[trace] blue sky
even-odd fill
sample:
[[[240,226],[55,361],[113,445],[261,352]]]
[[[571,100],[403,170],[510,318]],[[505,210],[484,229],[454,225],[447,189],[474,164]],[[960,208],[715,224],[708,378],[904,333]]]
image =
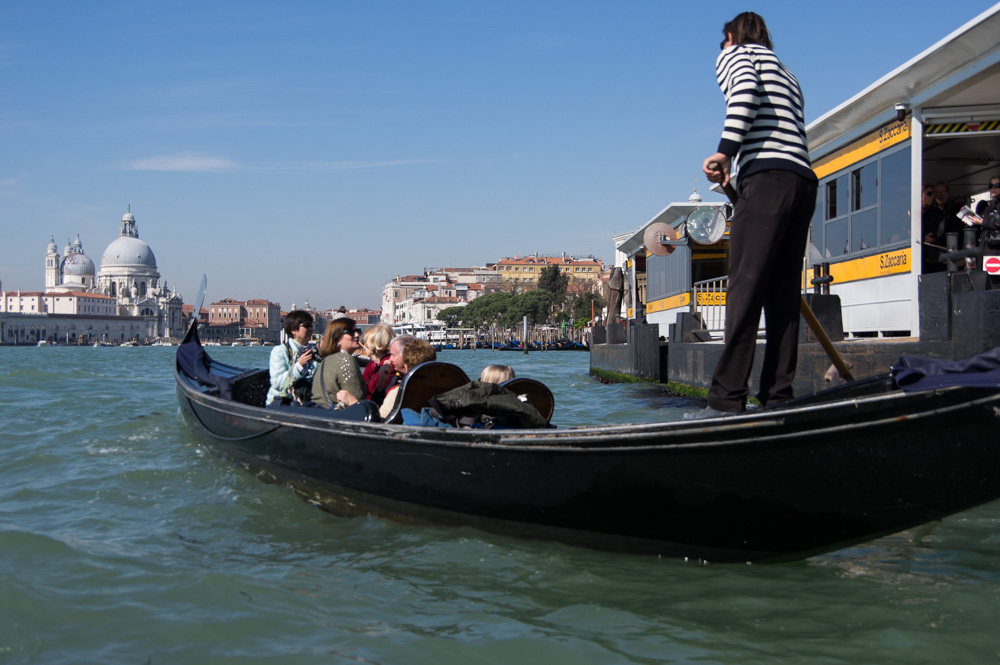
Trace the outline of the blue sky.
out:
[[[635,229],[671,201],[685,200],[694,188],[712,201],[699,164],[716,148],[725,106],[713,74],[723,23],[742,10],[758,11],[768,21],[778,54],[802,82],[810,122],[987,9],[985,2],[834,3],[632,2],[339,2],[8,2],[0,6],[0,276],[4,290],[42,290],[43,257],[52,235],[60,248],[77,233],[97,265],[129,205],[164,277],[192,303],[203,271],[209,278],[209,299],[264,297],[283,305],[378,307],[382,286],[397,274],[417,274],[426,266],[481,264],[514,254],[564,252],[613,260],[613,234]]]

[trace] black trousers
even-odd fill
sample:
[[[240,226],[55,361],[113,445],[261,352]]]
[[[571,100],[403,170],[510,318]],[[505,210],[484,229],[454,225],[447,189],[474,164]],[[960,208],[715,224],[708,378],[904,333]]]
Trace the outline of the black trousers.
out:
[[[739,180],[739,193],[730,230],[730,249],[729,282],[727,290],[724,348],[714,372],[708,402],[713,408],[733,412],[744,411],[756,344],[757,331],[762,310],[765,316],[766,344],[757,397],[765,405],[775,404],[793,397],[792,384],[796,369],[800,310],[802,262],[810,223],[816,203],[817,182],[790,171],[771,170],[754,173]]]

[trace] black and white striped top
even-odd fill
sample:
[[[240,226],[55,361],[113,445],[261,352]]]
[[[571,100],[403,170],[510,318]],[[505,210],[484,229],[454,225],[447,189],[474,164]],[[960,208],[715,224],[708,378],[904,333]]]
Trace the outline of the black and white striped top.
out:
[[[738,157],[738,174],[744,176],[761,170],[774,169],[795,171],[808,178],[816,179],[810,165],[806,142],[803,96],[798,81],[769,48],[755,44],[730,46],[721,52],[716,61],[717,79],[727,101],[727,110],[724,129],[718,151],[730,157]]]

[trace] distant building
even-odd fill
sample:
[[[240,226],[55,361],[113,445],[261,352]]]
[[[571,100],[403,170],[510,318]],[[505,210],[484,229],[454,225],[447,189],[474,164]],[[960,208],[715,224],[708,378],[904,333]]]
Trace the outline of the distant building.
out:
[[[536,255],[530,256],[516,256],[512,258],[501,258],[497,263],[492,265],[504,282],[535,287],[542,270],[549,266],[556,266],[569,277],[569,284],[571,288],[575,286],[585,286],[589,290],[601,283],[605,269],[603,261],[592,256],[584,257],[572,257],[565,254],[557,255]]]
[[[429,323],[438,324],[437,313],[447,307],[462,306],[480,296],[499,290],[502,286],[500,274],[489,268],[425,268],[422,275],[398,276],[384,286],[382,297],[381,321],[394,325],[425,325]]]
[[[379,322],[380,316],[380,312],[376,310],[371,310],[363,308],[359,309],[345,309],[344,311],[331,309],[322,313],[328,322],[329,321],[345,316],[353,320],[360,326],[367,326]]]
[[[116,299],[100,294],[84,292],[57,291],[46,292],[0,293],[0,344],[33,344],[43,340],[50,343],[69,344],[87,344],[95,342],[121,343],[127,341],[145,342],[155,337],[155,318],[118,315]]]
[[[254,299],[242,301],[227,298],[208,305],[207,320],[199,326],[199,333],[205,341],[233,342],[253,340],[259,342],[279,343],[282,324],[282,317],[280,306],[265,299]]]
[[[591,257],[571,257],[564,253],[559,255],[501,258],[497,263],[475,268],[425,268],[422,275],[398,276],[383,287],[381,320],[394,325],[419,326],[438,324],[437,313],[448,307],[463,306],[478,297],[512,286],[535,289],[542,269],[555,264],[569,279],[568,292],[573,293],[600,290],[606,282],[608,274],[601,259]]]
[[[100,269],[95,271],[94,262],[84,253],[79,234],[73,244],[68,241],[61,256],[53,237],[49,244],[45,257],[45,277],[46,293],[94,293],[109,296],[116,304],[114,315],[140,317],[151,320],[149,337],[178,337],[183,334],[182,319],[183,298],[174,289],[172,293],[157,270],[155,255],[149,245],[140,239],[135,219],[131,212],[127,212],[122,218],[118,237],[108,245],[102,256]]]
[[[129,211],[122,217],[119,235],[103,252],[100,270],[85,252],[79,234],[73,242],[68,241],[61,253],[52,237],[44,257],[45,292],[20,293],[0,292],[0,343],[29,343],[43,340],[62,343],[83,343],[91,341],[123,342],[128,341],[146,342],[156,338],[177,338],[183,334],[183,299],[175,290],[171,291],[158,272],[155,257],[150,247],[140,239],[133,215]],[[37,317],[29,321],[18,317]]]

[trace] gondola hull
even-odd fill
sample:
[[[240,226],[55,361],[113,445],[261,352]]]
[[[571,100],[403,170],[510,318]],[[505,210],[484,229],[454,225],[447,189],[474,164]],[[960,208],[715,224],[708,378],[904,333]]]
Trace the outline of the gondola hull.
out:
[[[794,559],[839,548],[918,525],[1000,497],[999,393],[959,387],[911,394],[894,390],[889,379],[864,382],[798,401],[789,407],[716,420],[530,430],[487,430],[432,428],[336,420],[327,416],[260,408],[213,395],[178,365],[175,375],[180,408],[210,449],[294,490],[330,511],[346,515],[371,513],[409,522],[470,526],[512,535],[550,539],[597,548],[724,561],[752,561]],[[242,370],[211,361],[212,373],[234,377]]]

